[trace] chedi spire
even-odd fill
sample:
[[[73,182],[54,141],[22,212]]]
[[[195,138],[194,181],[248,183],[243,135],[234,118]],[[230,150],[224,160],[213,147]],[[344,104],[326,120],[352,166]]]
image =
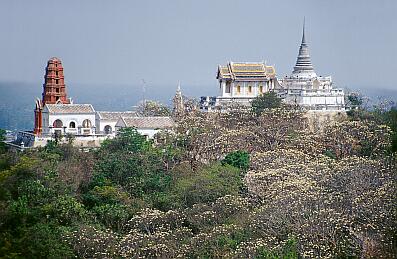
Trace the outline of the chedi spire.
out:
[[[173,99],[173,112],[175,116],[180,116],[184,113],[185,109],[182,95],[180,86],[180,82],[178,82],[177,90],[175,95]]]
[[[299,49],[299,53],[297,59],[296,64],[294,67],[293,74],[304,74],[309,75],[312,77],[316,76],[311,60],[307,43],[306,44],[305,33],[305,21],[304,19],[303,28],[302,39],[301,44]]]

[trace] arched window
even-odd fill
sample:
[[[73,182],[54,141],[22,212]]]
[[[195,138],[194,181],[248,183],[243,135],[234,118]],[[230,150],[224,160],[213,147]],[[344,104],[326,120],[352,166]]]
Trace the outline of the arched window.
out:
[[[73,122],[70,122],[69,127],[70,128],[75,128],[76,127],[75,122],[71,121]]]
[[[85,119],[82,124],[83,128],[91,128],[91,124],[92,125],[90,120],[89,119]]]
[[[239,84],[237,87],[237,94],[240,94],[241,92],[241,88]]]
[[[110,125],[106,125],[104,128],[105,135],[106,134],[111,134],[112,132],[112,127]]]
[[[63,124],[61,120],[58,119],[54,121],[53,126],[55,128],[62,128],[63,126]]]
[[[252,86],[250,84],[248,87],[248,92],[251,93],[252,93]]]

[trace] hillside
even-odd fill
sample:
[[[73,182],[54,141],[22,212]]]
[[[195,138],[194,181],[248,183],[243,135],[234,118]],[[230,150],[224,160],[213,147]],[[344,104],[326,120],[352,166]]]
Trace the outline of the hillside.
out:
[[[394,258],[397,252],[396,189],[397,114],[395,110],[380,113],[358,109],[334,121],[323,121],[321,129],[312,130],[304,112],[286,107],[253,111],[241,108],[223,113],[207,113],[193,112],[177,118],[178,123],[173,133],[161,132],[154,142],[140,135],[134,129],[126,128],[115,138],[104,142],[100,149],[84,153],[71,145],[62,145],[52,142],[44,148],[23,153],[9,152],[0,145],[0,257],[37,258],[249,258]]]

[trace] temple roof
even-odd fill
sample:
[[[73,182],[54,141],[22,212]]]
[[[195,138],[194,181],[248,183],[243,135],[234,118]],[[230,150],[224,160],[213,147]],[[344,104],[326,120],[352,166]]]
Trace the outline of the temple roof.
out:
[[[271,78],[275,77],[275,70],[273,66],[268,66],[263,62],[256,63],[244,62],[230,62],[224,66],[220,65],[218,68],[218,72],[217,79],[221,78],[224,79],[258,79]]]
[[[173,121],[171,117],[122,117],[120,119],[126,127],[134,127],[140,129],[138,128],[155,129],[161,129],[170,128],[174,126],[175,126],[175,122]],[[119,124],[120,120],[117,124],[118,126]]]
[[[120,112],[99,111],[98,111],[97,113],[99,116],[101,120],[117,121],[119,118],[124,117],[136,117],[137,115],[137,113],[132,111]]]
[[[300,76],[314,77],[316,76],[311,60],[307,43],[306,44],[305,33],[305,23],[304,21],[303,28],[302,39],[297,59],[296,64],[294,67],[293,74],[303,74]]]
[[[45,104],[44,109],[47,109],[49,113],[62,114],[80,114],[95,113],[95,111],[92,105],[90,104]]]

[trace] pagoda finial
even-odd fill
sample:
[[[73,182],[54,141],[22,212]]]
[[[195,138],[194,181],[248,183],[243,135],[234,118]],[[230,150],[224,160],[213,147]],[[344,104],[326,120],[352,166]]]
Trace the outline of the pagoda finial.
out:
[[[181,81],[178,81],[177,90],[177,92],[180,92],[181,91],[180,82]]]
[[[303,25],[303,29],[302,40],[302,44],[306,44],[305,37],[305,18],[304,16]]]

